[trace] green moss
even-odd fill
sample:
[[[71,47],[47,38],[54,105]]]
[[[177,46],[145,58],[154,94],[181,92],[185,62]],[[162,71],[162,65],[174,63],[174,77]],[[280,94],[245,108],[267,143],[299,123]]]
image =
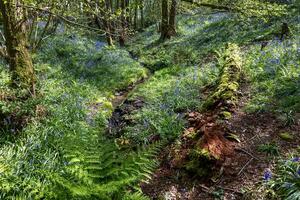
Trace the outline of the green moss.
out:
[[[214,159],[206,149],[198,149],[200,148],[192,150],[191,151],[188,158],[190,159],[185,165],[185,169],[190,172],[191,172],[200,177],[208,176],[209,175],[211,171],[209,166],[216,160]]]
[[[236,102],[236,93],[239,87],[238,83],[240,78],[241,70],[241,59],[239,55],[239,49],[237,45],[233,44],[228,44],[226,49],[224,51],[223,55],[219,60],[219,64],[222,68],[219,77],[218,85],[212,94],[208,97],[206,101],[203,105],[203,107],[207,109],[213,106],[217,103],[223,101],[231,101],[233,104],[235,100]]]

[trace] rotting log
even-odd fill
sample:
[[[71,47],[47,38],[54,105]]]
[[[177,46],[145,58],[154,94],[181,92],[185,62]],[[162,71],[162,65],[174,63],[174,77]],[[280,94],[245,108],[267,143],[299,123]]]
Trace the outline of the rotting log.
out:
[[[230,106],[235,104],[237,91],[239,87],[239,82],[241,75],[241,68],[242,64],[241,59],[239,53],[239,49],[237,45],[233,44],[227,44],[227,46],[223,56],[219,64],[221,69],[220,76],[218,81],[217,86],[213,93],[209,95],[207,99],[203,105],[203,108],[207,110],[219,105],[224,107],[225,105]]]
[[[231,108],[234,107],[238,97],[237,98],[242,69],[242,60],[239,54],[239,47],[234,44],[228,44],[223,54],[219,59],[219,67],[221,68],[219,78],[215,87],[203,105],[203,114],[197,117],[196,124],[194,121],[193,130],[199,135],[194,141],[189,153],[187,162],[185,166],[187,170],[197,174],[202,177],[204,172],[206,173],[207,164],[212,167],[218,163],[222,165],[222,163],[226,158],[231,156],[234,152],[234,143],[226,138],[227,130],[224,124],[218,122],[218,118],[222,117],[224,119],[223,113],[225,112],[231,116]]]

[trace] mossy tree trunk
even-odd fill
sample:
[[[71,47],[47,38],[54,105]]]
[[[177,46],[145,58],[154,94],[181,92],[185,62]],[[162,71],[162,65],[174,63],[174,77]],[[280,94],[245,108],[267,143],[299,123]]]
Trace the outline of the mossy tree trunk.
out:
[[[29,90],[33,96],[35,93],[35,85],[36,79],[33,66],[32,59],[28,50],[28,45],[26,29],[25,22],[25,15],[24,9],[16,5],[21,5],[22,2],[19,0],[0,0],[0,5],[1,13],[3,17],[4,29],[4,33],[6,40],[6,46],[8,57],[9,66],[12,73],[12,82],[13,86]]]

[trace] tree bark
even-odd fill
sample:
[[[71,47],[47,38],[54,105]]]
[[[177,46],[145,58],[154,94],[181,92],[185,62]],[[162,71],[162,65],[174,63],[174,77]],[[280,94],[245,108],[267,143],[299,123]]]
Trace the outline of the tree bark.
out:
[[[177,4],[177,0],[172,0],[170,11],[169,22],[169,30],[168,34],[171,36],[177,35],[176,34],[176,16]]]
[[[134,10],[134,29],[137,30],[138,28],[138,1],[136,0],[135,3],[134,7],[135,5]]]
[[[113,46],[113,40],[111,32],[111,23],[107,16],[110,11],[110,0],[106,0],[104,1],[100,1],[100,8],[101,21],[103,25],[105,30],[105,34],[107,43],[109,46]],[[96,16],[97,26],[98,24],[99,29],[101,29],[101,26],[99,16]]]
[[[28,90],[33,95],[35,95],[35,85],[36,79],[33,66],[32,59],[28,50],[28,45],[25,21],[24,9],[15,5],[21,4],[21,0],[0,0],[0,8],[3,19],[4,27],[4,33],[6,40],[6,47],[8,55],[8,61],[12,75],[12,82],[13,86]]]
[[[139,3],[141,3],[140,8],[141,22],[141,29],[145,28],[144,27],[144,0],[140,0],[142,1]]]
[[[161,35],[160,39],[164,41],[165,40],[170,38],[169,34],[168,33],[169,29],[168,25],[169,27],[169,19],[168,4],[168,0],[162,0],[162,6],[161,4],[162,12],[161,29]]]
[[[126,18],[126,4],[125,0],[121,0],[121,30],[119,34],[119,43],[121,47],[125,46],[125,42],[126,28],[126,23],[127,25]]]

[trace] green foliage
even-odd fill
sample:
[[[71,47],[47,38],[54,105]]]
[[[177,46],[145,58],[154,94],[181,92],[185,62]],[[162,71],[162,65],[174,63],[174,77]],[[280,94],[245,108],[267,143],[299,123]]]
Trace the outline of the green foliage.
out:
[[[107,123],[107,119],[111,114],[112,110],[111,101],[116,90],[123,88],[145,76],[147,72],[123,50],[109,49],[96,50],[93,41],[82,37],[78,38],[70,38],[63,36],[54,38],[46,44],[39,54],[35,56],[35,64],[39,79],[38,91],[39,98],[26,101],[14,101],[13,104],[1,100],[5,105],[1,107],[1,112],[10,113],[19,107],[20,116],[24,116],[24,112],[35,111],[32,107],[38,103],[45,108],[45,117],[39,118],[31,117],[30,123],[22,130],[22,134],[12,140],[7,140],[4,135],[9,135],[6,129],[1,135],[0,160],[0,199],[122,199],[124,194],[130,195],[130,191],[139,191],[137,183],[150,178],[150,174],[157,164],[154,158],[162,145],[159,143],[143,147],[136,151],[129,149],[122,151],[118,149],[113,140],[107,139],[103,136]],[[0,75],[4,77],[0,82],[0,87],[5,89],[5,98],[11,91],[7,88],[8,72],[2,69]],[[137,199],[139,195],[131,196]],[[38,101],[34,105],[31,101]],[[90,105],[98,105],[96,108]]]
[[[218,5],[223,5],[229,8],[232,12],[236,12],[240,17],[243,17],[243,20],[247,20],[247,19],[255,17],[260,18],[266,21],[267,20],[278,17],[283,17],[281,16],[287,15],[288,10],[287,12],[288,5],[282,4],[272,3],[267,1],[251,0],[226,0],[216,1],[212,0],[214,1],[203,1],[205,2]]]
[[[253,96],[247,107],[248,112],[258,111],[273,110],[280,114],[285,116],[284,120],[286,125],[293,123],[293,112],[299,112],[300,106],[299,76],[300,70],[298,66],[300,65],[298,57],[299,57],[299,46],[297,43],[299,40],[297,35],[295,38],[283,41],[276,40],[270,41],[267,47],[262,52],[259,46],[253,46],[247,55],[249,70],[248,74],[253,84]]]
[[[278,148],[277,144],[273,143],[266,143],[268,144],[263,144],[259,145],[258,150],[258,151],[268,154],[268,155],[277,156],[279,155],[279,146]]]

